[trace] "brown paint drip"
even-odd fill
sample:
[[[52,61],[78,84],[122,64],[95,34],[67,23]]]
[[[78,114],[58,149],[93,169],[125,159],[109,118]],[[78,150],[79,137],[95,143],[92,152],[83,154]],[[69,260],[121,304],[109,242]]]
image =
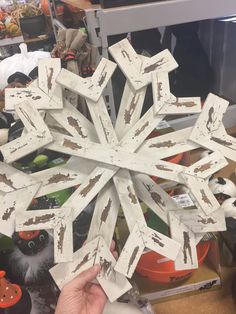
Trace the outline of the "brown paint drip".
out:
[[[158,95],[157,96],[157,100],[160,101],[162,97],[162,90],[163,92],[162,84],[163,86],[162,82],[158,82],[157,85],[157,91]]]
[[[150,145],[149,148],[154,148],[152,147],[158,148],[169,147],[167,148],[172,147],[176,145],[176,142],[172,142],[171,140],[167,140],[169,141],[165,141],[160,143],[155,143]]]
[[[73,179],[69,177],[71,176],[68,174],[66,175],[59,173],[54,175],[48,180],[48,184],[56,183],[61,182],[69,181],[73,181]]]
[[[189,255],[191,260],[191,264],[193,264],[192,253],[191,247],[190,244],[190,237],[188,232],[184,231],[183,234],[184,243],[183,247],[184,261],[185,265],[187,262],[187,251]]]
[[[84,197],[88,196],[87,195],[92,189],[95,185],[100,179],[102,175],[103,174],[100,174],[94,177],[95,178],[90,179],[88,185],[79,193]]]
[[[28,219],[23,225],[27,226],[36,225],[41,223],[45,223],[49,221],[56,216],[54,215],[56,214],[47,214],[33,218]]]
[[[159,170],[173,172],[173,169],[171,169],[163,165],[156,165],[155,167]]]
[[[234,144],[228,141],[224,140],[223,140],[219,138],[215,137],[211,137],[211,140],[215,141],[215,142],[224,146],[228,146],[226,147],[231,146]],[[235,150],[234,148],[229,147],[230,149]]]
[[[8,221],[6,220],[10,219],[11,215],[15,210],[15,206],[14,206],[7,208],[5,212],[4,212],[2,216],[2,220]],[[15,205],[15,201],[14,204]]]
[[[164,207],[165,207],[165,203],[161,196],[162,195],[160,195],[156,192],[152,191],[151,187],[148,185],[143,184],[144,186],[149,192],[151,196],[151,197],[156,204],[158,205],[160,204]]]
[[[129,109],[126,109],[124,115],[125,124],[130,124],[131,119],[133,114],[134,113],[138,103],[140,96],[140,95],[139,93],[137,98],[136,100],[136,95],[134,95],[131,101]]]
[[[19,150],[27,146],[28,144],[29,143],[25,143],[20,146],[16,148],[14,148],[11,152],[10,150],[10,154],[14,153]]]
[[[65,147],[67,147],[73,150],[81,149],[84,148],[80,145],[79,145],[76,143],[68,139],[64,139],[64,141],[62,145]]]
[[[165,58],[163,58],[153,64],[150,65],[144,68],[143,74],[149,73],[155,70],[156,70],[164,64],[167,62],[163,59]]]
[[[58,237],[59,237],[57,245],[58,251],[59,249],[62,255],[63,252],[63,245],[64,239],[66,228],[67,227],[62,225],[64,224],[61,224],[60,231],[58,233]]]
[[[161,247],[164,247],[165,246],[163,242],[161,242],[162,239],[158,236],[155,234],[152,238],[152,240],[156,243]]]
[[[133,62],[132,61],[129,54],[128,53],[125,49],[122,49],[121,52],[124,58],[127,58],[129,62]]]
[[[212,164],[212,162],[208,162],[208,163],[202,165],[194,169],[194,173],[204,172],[205,171],[211,168]]]
[[[216,224],[216,221],[212,218],[204,218],[199,215],[198,216],[200,219],[196,222],[200,222],[205,225],[208,224]]]
[[[128,266],[127,274],[129,273],[131,266],[132,266],[137,255],[139,250],[139,246],[136,246],[130,258]]]
[[[147,126],[148,128],[149,122],[147,121],[141,128],[136,130],[134,136],[136,137],[140,135],[145,129]]]
[[[104,258],[100,257],[100,264],[103,275],[104,276],[108,277],[113,270],[112,263],[112,261],[109,261]]]
[[[52,88],[52,81],[54,70],[51,66],[49,69],[50,74],[49,72],[48,74],[48,69],[46,66],[47,79],[47,83],[48,93]]]
[[[98,86],[101,87],[105,81],[107,75],[107,71],[105,71],[103,70],[100,78],[98,82]]]
[[[131,203],[136,204],[138,203],[138,201],[135,194],[133,193],[131,187],[129,186],[127,186],[127,189],[129,193],[128,195],[129,199],[130,197]]]
[[[33,100],[37,100],[41,99],[41,96],[33,96],[32,98]]]
[[[71,116],[70,116],[66,118],[68,119],[67,120],[70,126],[74,127],[75,129],[82,138],[87,138],[87,136],[83,134],[82,128],[79,124],[77,119],[76,119]]]
[[[72,272],[72,273],[76,273],[83,265],[89,261],[89,259],[90,253],[87,253],[84,257],[83,259],[76,267]]]
[[[100,225],[99,230],[101,227],[102,223],[106,223],[107,218],[109,214],[111,208],[112,200],[109,198],[107,205],[105,207],[102,212],[100,219],[101,223],[100,221]]]
[[[203,201],[211,206],[212,206],[212,204],[208,197],[207,196],[204,190],[205,189],[201,189],[200,191],[202,196],[202,199]]]
[[[217,119],[213,120],[214,111],[214,107],[211,107],[209,110],[208,115],[208,119],[206,125],[206,129],[207,127],[208,131],[211,131],[210,127],[212,123],[213,124],[216,120]]]
[[[176,101],[171,103],[171,105],[173,105],[177,107],[186,107],[188,108],[193,107],[197,105],[196,103],[192,101],[180,102],[179,103],[179,98],[177,98]]]
[[[14,190],[16,190],[16,189],[13,184],[12,180],[7,178],[6,174],[0,174],[0,182],[1,182],[8,186]]]

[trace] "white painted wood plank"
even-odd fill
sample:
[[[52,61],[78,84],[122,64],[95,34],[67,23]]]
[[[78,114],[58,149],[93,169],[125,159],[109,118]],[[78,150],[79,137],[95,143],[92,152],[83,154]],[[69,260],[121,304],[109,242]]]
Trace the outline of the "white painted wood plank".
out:
[[[61,125],[73,136],[79,137],[83,139],[87,139],[88,138],[93,141],[97,142],[97,136],[94,127],[90,121],[81,113],[73,106],[67,101],[65,99],[65,103],[63,109],[64,110],[50,110],[49,114]]]
[[[30,102],[26,101],[25,102],[18,104],[15,108],[16,112],[23,123],[25,127],[28,132],[39,132],[43,134],[50,134],[49,130],[42,117],[38,110],[30,103]]]
[[[7,193],[1,197],[0,217],[1,233],[9,237],[13,236],[12,235],[15,231],[15,213],[17,212],[21,212],[26,211],[32,200],[35,196],[40,186],[40,183],[38,183],[33,185],[16,190],[12,192]],[[24,195],[24,197],[21,196]]]
[[[209,177],[224,167],[228,165],[228,162],[220,152],[217,151],[213,153],[198,161],[189,167],[184,171],[185,174],[194,176],[200,178],[205,179]]]
[[[125,275],[126,277],[131,278],[136,268],[138,262],[145,248],[145,245],[143,240],[142,235],[140,232],[138,225],[136,224],[129,236],[123,248],[115,267],[115,270],[120,273]]]
[[[192,130],[192,127],[186,128],[181,130],[169,133],[146,140],[141,146],[138,150],[138,153],[143,154],[154,155],[160,159],[166,158],[184,152],[193,150],[199,147],[201,145],[188,140]]]
[[[211,232],[224,231],[226,230],[226,226],[224,212],[222,209],[220,209],[207,216],[203,211],[195,210],[196,209],[192,210],[179,210],[175,211],[175,215],[179,218],[179,220],[189,227],[194,233],[202,233]]]
[[[36,196],[38,197],[58,191],[71,187],[76,186],[82,184],[87,175],[95,168],[95,164],[93,162],[77,157],[71,157],[66,164],[51,168],[31,174],[30,176],[36,180],[42,182],[42,184]]]
[[[90,227],[87,239],[88,242],[91,241],[99,235],[102,236],[107,246],[109,247],[111,243],[114,232],[118,214],[120,208],[120,204],[118,196],[115,188],[113,184],[107,183],[98,195]]]
[[[180,180],[178,175],[186,168],[183,166],[160,160],[153,162],[153,158],[149,157],[141,156],[135,153],[129,153],[118,148],[113,148],[96,143],[94,143],[76,138],[69,137],[64,135],[58,134],[53,133],[54,138],[54,142],[46,147],[53,150],[60,151],[77,156],[105,163],[110,165],[127,169],[134,171],[145,173],[149,175],[154,175],[162,178],[171,180],[179,182]]]
[[[59,209],[50,209],[20,212],[16,212],[16,231],[28,231],[33,230],[54,229],[54,257],[55,263],[60,263],[70,261],[72,260],[73,250],[73,235],[72,228],[73,212],[71,209],[63,207]]]
[[[11,163],[35,151],[36,150],[41,148],[45,146],[53,141],[53,138],[48,134],[44,134],[37,132],[31,132],[24,136],[16,139],[8,143],[1,146],[0,149],[3,155],[5,163]]]
[[[222,153],[225,157],[231,160],[236,161],[236,141],[234,137],[228,135],[222,125],[219,129],[211,134],[210,140],[201,139],[201,145],[205,147],[214,151],[218,151]]]
[[[123,148],[124,147],[128,147],[129,151],[134,151],[138,149],[139,147],[156,126],[163,120],[165,116],[163,115],[154,115],[154,110],[152,106],[137,122],[125,135],[120,142]]]
[[[80,186],[67,200],[64,204],[65,207],[73,208],[74,212],[74,220],[78,216],[89,203],[98,193],[105,185],[111,178],[114,174],[115,173],[114,168],[110,168],[107,166],[106,168],[98,167],[94,169],[91,173]]]
[[[135,91],[136,90],[145,86],[142,81],[140,82],[135,82],[135,80],[139,80],[139,72],[141,69],[142,65],[142,61],[140,57],[135,51],[127,39],[123,39],[117,43],[112,46],[111,45],[108,49],[112,56],[115,60],[126,77],[130,82]]]
[[[120,169],[114,177],[114,181],[123,210],[128,227],[131,233],[133,229],[137,222],[140,224],[146,225],[146,221],[145,221],[141,206],[140,205],[139,200],[136,194],[132,180],[130,175],[129,172],[123,169]]]
[[[178,115],[187,114],[191,114],[200,113],[201,111],[201,99],[198,97],[186,97],[178,98],[174,97],[174,100],[170,101],[166,101],[158,113],[161,114],[172,115],[170,114]]]
[[[175,69],[178,65],[169,51],[165,50],[150,58],[141,59],[137,54],[127,39],[123,39],[109,48],[109,51],[118,64],[124,74],[130,82],[134,90],[138,90],[143,87],[151,83],[151,73],[155,71],[165,71],[169,72]]]
[[[58,209],[42,209],[40,210],[33,210],[21,212],[16,212],[16,231],[26,231],[37,230],[50,229],[54,229],[55,223],[56,218],[57,220],[57,214],[62,210]]]
[[[74,92],[86,98],[96,102],[101,96],[104,89],[112,75],[116,67],[116,64],[109,60],[104,58],[103,57],[92,77],[84,79],[73,73],[67,70],[63,69],[61,71],[57,78],[57,83]]]
[[[118,141],[112,124],[111,119],[108,113],[106,105],[104,100],[101,96],[98,101],[96,103],[88,99],[86,100],[89,111],[94,125],[100,141],[101,143],[106,144],[108,143],[112,145],[118,143]]]
[[[73,230],[72,226],[73,218],[73,213],[71,209],[69,208],[63,208],[63,211],[60,216],[59,212],[57,216],[57,221],[54,227],[54,256],[55,262],[60,263],[68,262],[73,260]]]
[[[73,261],[71,262],[64,263],[60,263],[52,267],[49,271],[57,285],[59,289],[62,289],[65,284],[69,282],[73,279],[80,273],[85,270],[94,265],[94,259],[96,251],[95,251],[97,248],[98,238],[95,239],[87,243],[78,250],[73,254]]]
[[[59,264],[50,269],[50,272],[53,278],[60,289],[67,283],[70,281],[83,271],[94,265],[96,263],[100,264],[102,269],[100,274],[97,277],[97,279],[108,296],[111,302],[115,300],[126,292],[131,289],[131,286],[127,279],[122,275],[114,271],[114,266],[116,261],[110,252],[104,241],[100,236],[95,239],[87,243],[80,250],[76,251],[73,255],[73,262],[64,264]]]
[[[185,185],[190,188],[190,193],[193,197],[199,206],[205,213],[207,215],[209,215],[218,209],[219,209],[220,206],[218,202],[209,188],[209,187],[205,180],[182,173],[180,176],[184,179]]]
[[[173,239],[181,244],[181,248],[177,257],[175,261],[175,269],[177,270],[181,270],[198,268],[198,263],[196,247],[195,237],[193,232],[184,224],[176,217],[175,212],[169,212],[169,216],[170,230],[172,239]]]
[[[181,245],[177,242],[144,225],[137,223],[128,238],[115,267],[115,270],[125,275],[130,278],[134,271],[145,247],[157,252],[162,255],[174,260],[179,252]]]
[[[21,103],[22,102],[27,101],[31,102],[34,107],[38,109],[61,109],[62,107],[62,103],[57,103],[41,90],[37,87],[33,87],[29,86],[31,87],[21,88],[6,88],[5,91],[5,110],[7,111],[11,111],[11,112],[15,110],[15,106]]]
[[[33,178],[29,175],[25,174],[24,172],[20,171],[13,167],[5,163],[1,162],[0,163],[0,191],[6,193],[15,191],[37,183],[38,180]]]
[[[123,295],[125,293],[130,290],[132,286],[131,286],[129,282],[125,276],[117,272],[114,268],[116,264],[116,261],[103,239],[102,237],[99,245],[100,253],[98,249],[95,262],[100,264],[102,269],[97,278],[98,281],[107,295],[110,302],[113,302]]]
[[[197,120],[197,121],[194,126],[192,132],[190,136],[190,140],[195,141],[201,140],[210,138],[209,137],[211,132],[215,131],[219,128],[222,123],[222,119],[225,112],[228,106],[229,102],[213,94],[209,94],[204,104],[203,109]]]
[[[165,103],[166,102],[170,99],[171,95],[170,91],[169,78],[168,72],[156,72],[152,73],[152,86],[153,100],[154,110],[155,114],[159,114],[160,109],[162,108]]]
[[[140,199],[157,215],[167,224],[169,223],[168,218],[168,211],[171,210],[181,209],[177,203],[158,185],[152,180],[149,176],[138,173],[132,173],[132,177],[137,195],[139,199]]]
[[[45,59],[40,59],[38,63],[38,85],[41,90],[45,93],[55,102],[62,108],[63,106],[62,88],[61,87],[56,81],[57,77],[59,74],[61,70],[61,60],[58,58],[43,58]]]
[[[116,134],[118,139],[121,140],[121,139],[126,133],[134,123],[138,122],[137,121],[140,117],[146,92],[146,87],[142,88],[138,92],[134,92],[127,81],[124,89],[117,117],[115,127]]]
[[[146,247],[168,258],[174,261],[179,253],[181,246],[178,242],[148,227],[141,225],[139,225],[140,232],[142,233],[143,238],[145,246]]]
[[[201,99],[198,97],[175,97],[175,96],[171,94],[171,99],[168,101],[166,101],[165,105],[161,108],[159,114],[165,114],[170,115],[174,114],[175,115],[192,114],[196,114],[201,112]]]

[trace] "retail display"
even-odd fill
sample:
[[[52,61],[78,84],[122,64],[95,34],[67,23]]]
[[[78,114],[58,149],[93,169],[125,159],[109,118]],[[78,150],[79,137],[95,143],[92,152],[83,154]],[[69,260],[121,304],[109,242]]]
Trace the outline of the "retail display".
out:
[[[103,58],[92,76],[87,78],[82,78],[64,69],[60,69],[58,59],[47,59],[39,61],[39,79],[31,86],[20,90],[8,89],[5,102],[13,106],[26,129],[20,138],[1,146],[1,151],[6,162],[0,164],[1,174],[0,190],[4,193],[0,216],[3,233],[10,235],[15,231],[25,231],[54,228],[54,248],[56,265],[49,270],[59,288],[81,272],[95,263],[100,263],[102,270],[97,279],[112,302],[132,287],[128,280],[132,275],[145,247],[173,260],[176,270],[193,269],[198,267],[196,246],[206,232],[226,229],[224,212],[208,186],[208,177],[227,165],[226,157],[236,161],[235,149],[236,145],[235,139],[227,134],[222,123],[222,117],[229,103],[216,95],[209,94],[202,110],[200,98],[176,98],[169,90],[168,73],[176,68],[177,64],[171,54],[166,50],[150,58],[138,56],[126,38],[108,49],[125,75],[127,80],[115,127],[113,128],[102,94],[116,67],[115,63]],[[11,163],[28,154],[42,147],[74,156],[67,164],[37,173],[37,178],[22,173],[6,163]],[[166,115],[201,113],[194,127],[147,140],[146,138]],[[151,179],[150,175],[187,185],[198,210],[183,211],[165,191]],[[74,186],[75,182],[79,186],[60,209],[26,210],[35,195],[44,195],[45,189],[53,191]],[[73,253],[72,222],[94,198],[98,194],[86,245]],[[109,248],[114,231],[120,203],[123,210],[130,234],[117,262],[110,252]],[[209,147],[214,152],[188,167],[171,163],[161,159],[180,153],[194,149],[200,146]],[[147,226],[139,200],[143,201],[170,227],[171,237],[167,237]],[[85,97],[93,124],[62,97],[62,86]],[[152,84],[153,96],[153,106],[140,118],[147,84]],[[64,131],[61,133],[52,131],[37,109],[44,109],[46,115],[53,117]],[[45,97],[51,100],[41,108],[39,97],[34,102],[32,88],[36,88]],[[21,198],[23,189],[27,197]],[[59,109],[52,104],[60,105]]]

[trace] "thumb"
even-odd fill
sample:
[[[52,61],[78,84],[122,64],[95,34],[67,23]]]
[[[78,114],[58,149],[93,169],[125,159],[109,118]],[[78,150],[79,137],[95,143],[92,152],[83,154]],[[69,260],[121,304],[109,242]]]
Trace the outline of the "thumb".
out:
[[[88,283],[95,279],[101,269],[100,265],[95,265],[82,272],[72,280],[69,284],[70,288],[73,289],[78,290],[82,290],[86,285]]]

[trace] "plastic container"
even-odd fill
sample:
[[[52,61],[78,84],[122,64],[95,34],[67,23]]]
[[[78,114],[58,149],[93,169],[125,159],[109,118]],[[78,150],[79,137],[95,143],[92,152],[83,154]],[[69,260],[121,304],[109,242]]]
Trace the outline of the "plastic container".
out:
[[[153,281],[164,284],[179,282],[188,279],[193,273],[196,269],[177,271],[174,268],[174,262],[166,259],[166,258],[159,254],[154,252],[149,252],[142,255],[136,268],[137,273],[148,278]],[[201,265],[206,257],[210,247],[210,242],[202,242],[197,245],[197,251],[199,267]]]

